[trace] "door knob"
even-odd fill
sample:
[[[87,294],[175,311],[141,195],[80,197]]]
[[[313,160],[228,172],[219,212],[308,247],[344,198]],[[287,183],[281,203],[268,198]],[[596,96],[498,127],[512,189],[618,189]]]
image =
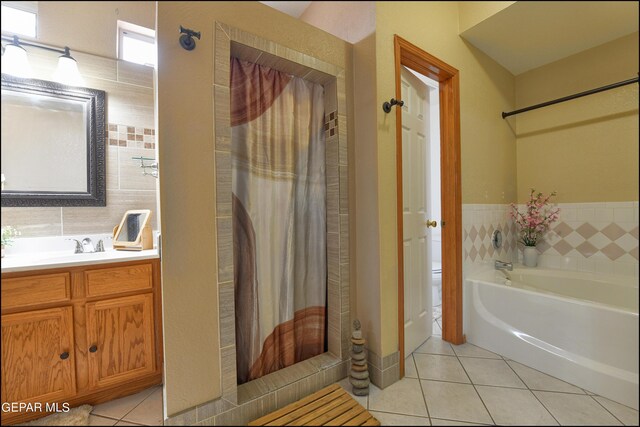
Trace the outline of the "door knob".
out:
[[[92,345],[89,349],[89,352],[94,353],[97,351],[97,347],[96,345]]]
[[[437,221],[433,220],[427,220],[425,223],[425,225],[429,228],[436,227],[437,225]]]

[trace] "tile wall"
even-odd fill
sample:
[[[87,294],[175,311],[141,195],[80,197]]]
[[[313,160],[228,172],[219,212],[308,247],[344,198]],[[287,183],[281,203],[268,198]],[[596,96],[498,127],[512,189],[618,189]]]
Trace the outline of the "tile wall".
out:
[[[559,204],[560,212],[559,219],[537,247],[540,253],[539,265],[543,267],[556,268],[594,273],[611,274],[638,277],[639,254],[638,249],[638,201],[630,202],[583,203]]]
[[[463,251],[463,275],[467,276],[480,266],[492,265],[494,260],[513,261],[517,260],[516,241],[517,237],[515,225],[509,217],[509,204],[462,204]],[[502,248],[494,249],[490,239],[494,230],[500,230],[502,234]]]
[[[630,202],[577,203],[557,204],[560,209],[559,219],[545,235],[537,247],[540,254],[538,265],[545,268],[560,269],[600,274],[612,274],[638,278],[639,252],[638,201]],[[490,265],[496,259],[522,263],[522,245],[517,243],[517,237],[515,225],[509,217],[509,205],[484,205],[463,204],[463,256],[465,276],[479,266]],[[495,251],[491,244],[491,235],[494,229],[501,229],[503,236],[503,248]],[[524,211],[524,204],[518,207]]]

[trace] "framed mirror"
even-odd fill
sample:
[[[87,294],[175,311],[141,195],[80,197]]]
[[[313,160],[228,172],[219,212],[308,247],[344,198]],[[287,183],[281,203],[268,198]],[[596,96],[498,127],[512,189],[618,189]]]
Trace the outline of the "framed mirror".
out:
[[[2,180],[1,207],[84,206],[106,206],[106,174],[105,92],[100,90],[67,86],[55,82],[33,79],[25,79],[2,74],[1,165]]]
[[[114,228],[113,241],[113,245],[114,249],[127,250],[134,250],[153,249],[152,231],[150,219],[152,211],[143,209],[144,210],[130,210],[125,213],[119,225]]]

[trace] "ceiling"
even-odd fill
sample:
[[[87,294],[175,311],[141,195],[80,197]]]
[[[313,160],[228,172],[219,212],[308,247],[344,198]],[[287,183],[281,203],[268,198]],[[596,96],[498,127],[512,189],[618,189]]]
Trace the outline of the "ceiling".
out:
[[[295,18],[299,18],[306,9],[311,3],[311,1],[260,1],[264,4],[273,8],[289,15]]]
[[[492,58],[515,75],[525,72],[638,31],[638,19],[639,9],[637,1],[517,1],[460,34],[466,40]],[[299,18],[310,5],[312,1],[262,1],[261,3],[274,8],[295,18]]]
[[[461,33],[462,37],[516,75],[638,31],[638,1],[517,1],[512,5],[493,15],[476,25]]]

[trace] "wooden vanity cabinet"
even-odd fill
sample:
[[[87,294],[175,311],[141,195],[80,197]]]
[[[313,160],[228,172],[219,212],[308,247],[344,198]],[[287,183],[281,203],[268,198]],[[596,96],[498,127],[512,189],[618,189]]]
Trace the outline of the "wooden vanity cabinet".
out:
[[[44,411],[46,403],[67,403],[72,407],[85,403],[96,404],[140,391],[153,385],[162,384],[162,342],[160,278],[159,260],[147,260],[15,273],[2,274],[2,313],[1,317],[2,337],[2,403],[22,402],[41,405]],[[2,411],[2,424],[14,424],[42,416],[42,412],[13,413]]]

